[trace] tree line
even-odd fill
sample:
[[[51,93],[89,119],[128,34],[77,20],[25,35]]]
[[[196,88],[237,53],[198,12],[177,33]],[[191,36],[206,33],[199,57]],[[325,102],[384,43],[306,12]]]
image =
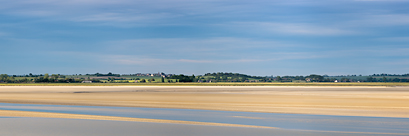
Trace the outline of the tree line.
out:
[[[370,76],[359,78],[355,76],[332,76],[312,74],[307,76],[267,76],[263,77],[259,76],[253,76],[244,74],[236,73],[228,73],[218,72],[216,73],[206,73],[206,74],[197,76],[193,75],[192,76],[180,74],[181,75],[173,75],[169,77],[166,77],[167,81],[165,82],[409,82],[409,74],[395,75],[397,74],[374,74]],[[29,73],[31,74],[18,76],[14,75],[0,74],[0,83],[4,82],[9,83],[79,83],[85,81],[102,82],[101,80],[97,79],[83,78],[75,77],[68,78],[64,75],[56,74],[43,74],[36,75]],[[164,83],[165,79],[161,77],[160,81],[155,81],[155,78],[148,79],[144,79],[134,78],[130,79],[124,78],[114,78],[121,76],[118,74],[113,74],[110,72],[107,74],[102,74],[98,73],[94,74],[86,74],[89,76],[108,76],[107,81],[103,82],[117,83],[117,82],[124,83],[128,83],[128,80],[138,80],[138,82],[160,82]]]
[[[1,74],[0,77],[0,82],[13,83],[80,83],[83,81],[88,81],[99,82],[101,81],[97,79],[93,79],[87,78],[89,79],[79,78],[65,78],[65,76],[57,74],[54,74],[50,75],[47,73],[41,76],[39,75],[33,75],[30,77],[35,77],[30,79],[26,77],[24,76],[19,76],[21,77],[25,77],[25,78],[20,79],[16,79],[17,76],[10,76],[6,74]]]

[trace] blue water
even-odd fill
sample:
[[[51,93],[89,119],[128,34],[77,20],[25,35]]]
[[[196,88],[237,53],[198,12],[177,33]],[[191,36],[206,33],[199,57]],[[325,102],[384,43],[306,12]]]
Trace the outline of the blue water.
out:
[[[409,133],[409,118],[372,117],[346,116],[316,115],[294,114],[264,113],[227,111],[202,110],[182,109],[150,108],[122,107],[92,106],[78,106],[56,105],[19,104],[0,103],[0,110],[13,110],[26,111],[49,112],[59,113],[82,114],[92,115],[115,116],[123,117],[146,118],[157,119],[180,120],[189,121],[210,122],[236,124],[264,126],[277,127],[283,129],[307,130],[330,131],[366,132],[395,133]]]

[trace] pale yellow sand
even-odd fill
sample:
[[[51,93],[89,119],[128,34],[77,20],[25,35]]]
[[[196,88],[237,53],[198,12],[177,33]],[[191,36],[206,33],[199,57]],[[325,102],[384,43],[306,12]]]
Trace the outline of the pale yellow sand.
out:
[[[238,86],[231,87],[227,86],[175,86],[171,87],[163,86],[152,86],[148,87],[140,86],[91,86],[89,87],[79,86],[0,86],[0,102],[13,103],[40,104],[84,105],[143,107],[172,108],[198,109],[240,111],[259,112],[286,113],[332,115],[355,116],[399,117],[409,118],[409,87],[286,87],[246,86],[242,87]]]

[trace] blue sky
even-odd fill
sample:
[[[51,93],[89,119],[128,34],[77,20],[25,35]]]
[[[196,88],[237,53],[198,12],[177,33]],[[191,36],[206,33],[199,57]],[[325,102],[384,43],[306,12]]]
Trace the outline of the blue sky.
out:
[[[387,73],[405,74],[409,72],[409,0],[403,0],[239,0],[93,0],[20,0],[16,1],[0,0],[0,73],[14,74],[43,73],[56,73],[65,74],[106,72],[121,73],[151,73],[156,72],[192,74],[203,74],[209,72],[234,72],[255,75],[299,75],[320,74],[337,75]]]

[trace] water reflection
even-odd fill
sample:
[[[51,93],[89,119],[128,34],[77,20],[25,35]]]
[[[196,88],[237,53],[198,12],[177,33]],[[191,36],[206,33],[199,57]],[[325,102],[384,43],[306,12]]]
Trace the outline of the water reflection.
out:
[[[366,132],[371,132],[368,134],[373,134],[377,133],[386,135],[409,134],[408,125],[409,127],[409,119],[405,118],[368,117],[338,116],[316,115],[290,114],[266,113],[246,112],[224,111],[201,110],[181,109],[148,108],[122,107],[89,106],[77,106],[55,105],[18,104],[0,103],[0,110],[10,110],[29,111],[48,112],[61,113],[80,114],[95,115],[110,116],[157,119],[178,120],[188,121],[209,122],[250,125],[276,127],[280,128],[280,131],[302,131],[306,133],[315,133],[319,132],[325,135],[329,133],[343,134],[339,132],[353,132],[352,134],[366,135]],[[5,118],[1,118],[1,120],[6,120]]]

